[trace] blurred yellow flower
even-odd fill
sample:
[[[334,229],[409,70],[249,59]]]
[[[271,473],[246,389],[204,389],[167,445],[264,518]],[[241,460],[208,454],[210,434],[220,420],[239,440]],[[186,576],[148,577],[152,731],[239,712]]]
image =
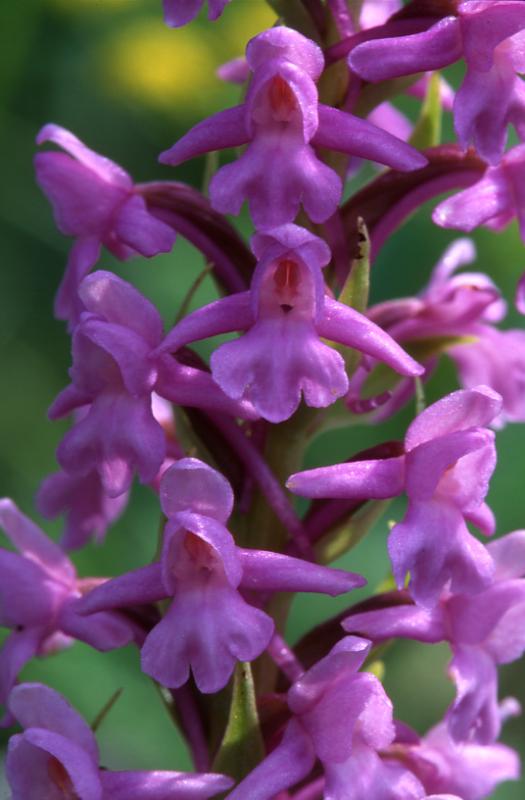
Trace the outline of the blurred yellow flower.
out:
[[[231,52],[231,57],[239,55],[243,53],[247,42],[254,36],[264,30],[273,26],[276,20],[276,12],[263,0],[256,0],[247,3],[242,1],[237,3],[233,0],[231,7],[232,13],[224,17],[228,24],[223,26],[222,31],[227,38],[227,45]]]
[[[105,43],[100,64],[101,75],[112,91],[164,110],[183,112],[182,103],[192,111],[206,107],[210,97],[217,85],[215,74],[217,59],[210,49],[206,35],[200,27],[190,26],[176,31],[166,28],[160,20],[142,20],[135,22],[120,30]]]
[[[133,8],[142,0],[47,0],[48,4],[52,6],[57,7],[61,10],[73,13],[89,11],[102,11],[113,10],[116,8],[128,9]]]

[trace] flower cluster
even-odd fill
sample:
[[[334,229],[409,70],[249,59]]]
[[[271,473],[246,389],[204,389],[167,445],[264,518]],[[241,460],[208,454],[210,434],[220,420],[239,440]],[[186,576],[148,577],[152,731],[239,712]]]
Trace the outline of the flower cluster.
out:
[[[5,707],[3,724],[22,726],[10,741],[5,769],[13,800],[197,800],[226,794],[230,800],[478,800],[520,773],[517,753],[498,741],[504,720],[520,711],[516,700],[499,698],[497,666],[518,659],[525,649],[525,530],[484,542],[473,529],[491,537],[498,526],[486,499],[496,463],[496,429],[525,419],[525,331],[499,329],[507,307],[493,281],[481,273],[456,271],[476,258],[471,240],[452,242],[417,297],[393,298],[368,307],[369,268],[378,248],[412,210],[448,188],[464,190],[437,206],[432,218],[439,225],[469,231],[482,223],[497,231],[516,216],[524,226],[524,143],[506,151],[508,125],[525,136],[524,58],[525,3],[520,0],[313,2],[301,6],[318,41],[293,28],[295,3],[280,2],[284,23],[257,35],[247,44],[245,61],[224,67],[222,76],[246,84],[244,102],[199,122],[159,158],[172,167],[208,152],[243,147],[210,180],[209,197],[171,180],[135,185],[128,173],[55,124],[44,125],[36,141],[60,147],[36,154],[36,179],[52,205],[58,229],[75,239],[54,308],[72,335],[70,381],[50,406],[49,418],[71,417],[71,426],[56,449],[60,471],[44,479],[36,499],[44,517],[66,516],[59,546],[7,499],[0,502],[0,523],[14,549],[0,550],[0,617],[10,632],[0,651],[0,700]],[[55,654],[77,640],[103,651],[134,644],[141,652],[141,670],[159,686],[190,748],[196,773],[116,771],[101,766],[93,730],[53,688],[17,680],[30,658]],[[397,719],[377,667],[378,649],[395,639],[449,643],[455,698],[433,730],[421,735]],[[125,279],[97,267],[103,246],[120,260],[169,252],[177,235],[188,239],[211,264],[218,298],[185,315],[167,332],[156,306]],[[365,586],[367,577],[328,564],[351,546],[371,529],[382,500],[405,497],[407,506],[390,528],[391,591],[373,592],[291,648],[283,633],[292,594],[307,592],[338,597]],[[108,576],[79,577],[67,553],[104,538],[126,506],[135,476],[153,492],[162,522],[154,561]],[[415,397],[419,406],[402,442],[384,442],[339,464],[303,470],[303,454],[313,438],[333,425],[380,424]],[[454,361],[461,387],[425,407],[424,388],[445,353]],[[442,107],[452,109],[459,145],[424,140]],[[165,22],[177,28],[198,15],[202,1],[164,0]],[[400,91],[427,98],[415,131],[390,102]],[[388,168],[353,195],[347,180],[366,161]],[[455,95],[435,72],[464,57],[466,76]],[[238,215],[245,200],[254,226],[249,247],[224,214]],[[190,347],[197,341],[238,333],[214,349],[208,364]],[[304,516],[299,516],[291,494],[314,500]],[[209,0],[209,19],[220,17],[228,0]],[[524,278],[518,289],[518,309],[524,310]]]

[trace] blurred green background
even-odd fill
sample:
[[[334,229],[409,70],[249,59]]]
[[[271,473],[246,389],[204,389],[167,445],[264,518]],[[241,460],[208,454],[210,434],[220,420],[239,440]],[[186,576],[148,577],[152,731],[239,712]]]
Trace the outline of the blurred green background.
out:
[[[54,228],[49,205],[34,183],[32,163],[35,133],[50,120],[69,128],[93,148],[125,166],[137,181],[172,177],[201,186],[203,160],[172,169],[157,164],[158,153],[171,145],[190,125],[214,111],[239,101],[240,89],[222,84],[213,73],[219,64],[242,53],[246,39],[273,23],[274,15],[263,2],[235,0],[213,27],[202,17],[194,24],[176,32],[163,26],[160,0],[26,0],[1,4],[0,135],[1,176],[0,221],[2,249],[0,339],[2,374],[2,412],[0,419],[2,494],[13,497],[24,511],[42,523],[34,509],[33,496],[42,478],[57,468],[53,453],[68,424],[47,422],[46,409],[67,380],[69,341],[62,324],[52,319],[52,299],[61,276],[70,244]],[[137,653],[132,649],[102,655],[79,643],[59,656],[38,660],[24,670],[23,679],[47,682],[64,693],[89,721],[119,686],[125,691],[98,733],[104,764],[113,769],[188,769],[189,758],[151,683],[140,673]],[[444,671],[449,656],[446,647],[399,643],[387,654],[385,684],[395,703],[396,715],[423,732],[440,718],[454,693]],[[415,294],[426,283],[431,267],[454,235],[431,225],[427,206],[388,243],[373,269],[373,300]],[[147,488],[135,487],[131,504],[102,547],[91,546],[73,557],[81,575],[120,573],[149,561],[155,549],[158,514],[155,499]],[[155,302],[170,325],[186,292],[203,266],[201,256],[180,238],[172,254],[120,265],[105,253],[99,266],[116,270]],[[499,462],[489,497],[502,533],[524,526],[524,477],[525,429],[513,425],[498,433]],[[524,248],[514,225],[499,237],[481,230],[475,237],[479,248],[478,268],[491,274],[509,300],[525,264]],[[411,407],[386,425],[332,432],[315,443],[308,455],[308,466],[334,462],[375,443],[402,435],[414,411]],[[370,536],[341,563],[367,576],[371,590],[389,573],[386,552],[387,519],[400,516],[394,505]],[[301,597],[294,602],[289,624],[291,642],[315,624],[345,607],[350,601]],[[456,387],[454,370],[444,359],[427,392],[430,402]],[[522,662],[502,669],[502,695],[525,697]],[[523,740],[525,720],[509,721],[503,738],[517,748]],[[494,796],[500,800],[523,797],[523,782],[503,786]],[[193,306],[201,305],[214,295],[209,277],[195,296]],[[519,326],[523,321],[512,311],[504,326]],[[53,537],[60,533],[60,524],[42,524]],[[417,104],[407,99],[403,109],[414,116]]]

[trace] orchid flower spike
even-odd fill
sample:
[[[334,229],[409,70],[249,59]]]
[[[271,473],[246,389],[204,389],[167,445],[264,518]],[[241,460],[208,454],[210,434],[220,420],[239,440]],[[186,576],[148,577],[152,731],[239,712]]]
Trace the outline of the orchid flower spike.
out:
[[[334,108],[319,103],[316,84],[325,66],[320,47],[296,31],[282,25],[259,34],[248,43],[246,55],[252,78],[245,104],[218,113],[198,124],[171,148],[160,155],[161,162],[174,165],[207,152],[249,144],[239,160],[220,169],[210,183],[210,196],[213,207],[220,212],[238,214],[244,199],[248,199],[251,214],[257,229],[269,228],[293,221],[302,205],[312,221],[323,222],[334,213],[341,198],[342,184],[339,176],[318,157],[316,148],[325,148],[373,160],[400,170],[414,170],[426,165],[426,158],[409,145],[369,122]],[[278,164],[279,169],[268,169],[268,164]]]

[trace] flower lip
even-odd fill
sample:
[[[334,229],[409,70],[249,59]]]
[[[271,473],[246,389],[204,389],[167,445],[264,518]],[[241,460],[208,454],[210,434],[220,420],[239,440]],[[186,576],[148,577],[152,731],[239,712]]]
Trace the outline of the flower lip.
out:
[[[293,115],[297,109],[297,102],[294,93],[284,78],[277,74],[270,80],[268,88],[268,100],[275,120],[287,122],[291,121]]]
[[[76,793],[71,779],[66,769],[60,761],[54,756],[50,756],[48,763],[48,775],[51,781],[61,793],[64,799],[65,800],[79,800],[77,793]]]

